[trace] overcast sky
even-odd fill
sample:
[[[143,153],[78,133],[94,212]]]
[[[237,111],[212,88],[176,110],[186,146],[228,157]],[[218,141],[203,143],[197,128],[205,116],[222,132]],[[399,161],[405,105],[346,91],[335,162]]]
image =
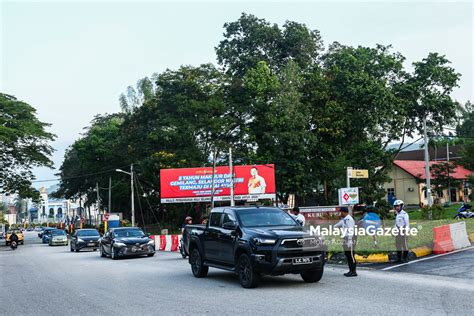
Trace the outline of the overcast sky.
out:
[[[183,64],[196,65],[216,61],[214,48],[223,38],[223,23],[238,20],[243,11],[280,25],[289,20],[305,23],[309,28],[319,30],[326,45],[334,41],[349,45],[373,46],[377,43],[390,44],[407,58],[407,64],[421,60],[430,52],[445,54],[462,76],[459,89],[452,96],[462,103],[473,99],[473,1],[430,2],[424,1],[384,1],[280,2],[262,1],[257,3],[231,1],[209,2],[176,2],[146,1],[141,3],[122,1],[77,1],[47,2],[1,1],[0,25],[1,29],[0,47],[1,61],[0,91],[13,95],[37,108],[40,120],[53,124],[49,130],[58,136],[53,145],[56,150],[53,159],[57,168],[61,163],[65,148],[74,142],[96,114],[119,112],[118,96],[130,85],[134,85],[138,79],[169,68],[174,70]],[[41,168],[34,171],[39,180],[55,178],[55,170]],[[50,186],[52,182],[36,184]]]

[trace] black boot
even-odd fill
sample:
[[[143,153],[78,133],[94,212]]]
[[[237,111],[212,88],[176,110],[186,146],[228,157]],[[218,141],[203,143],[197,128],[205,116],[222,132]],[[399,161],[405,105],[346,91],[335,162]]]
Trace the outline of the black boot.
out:
[[[403,263],[402,258],[402,253],[401,251],[397,251],[397,260],[393,263]]]

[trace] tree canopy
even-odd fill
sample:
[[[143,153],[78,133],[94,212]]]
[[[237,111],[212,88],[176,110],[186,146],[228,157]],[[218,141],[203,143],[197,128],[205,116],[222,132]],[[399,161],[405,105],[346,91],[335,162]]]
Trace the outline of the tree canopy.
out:
[[[390,46],[354,47],[335,42],[325,48],[319,32],[297,22],[287,21],[282,27],[244,12],[237,21],[224,24],[224,38],[216,47],[218,65],[183,66],[175,70],[168,70],[140,80],[135,88],[130,87],[120,98],[121,113],[96,118],[85,135],[71,146],[61,168],[61,190],[69,196],[91,190],[99,180],[102,186],[106,179],[66,179],[71,175],[80,175],[89,172],[108,172],[129,163],[134,163],[145,194],[155,205],[159,205],[159,172],[161,168],[210,166],[212,150],[218,151],[218,164],[226,164],[228,148],[232,147],[236,164],[272,163],[276,165],[277,194],[284,203],[290,194],[296,194],[298,204],[331,204],[337,202],[337,188],[345,186],[345,167],[369,169],[369,179],[353,179],[353,185],[361,187],[363,200],[370,202],[380,199],[384,194],[381,184],[385,183],[394,158],[404,145],[406,136],[412,137],[422,132],[422,121],[426,117],[430,131],[441,132],[443,125],[455,123],[457,103],[449,95],[457,85],[460,75],[452,68],[448,59],[436,53],[429,53],[423,60],[413,63],[413,71],[404,66],[405,57]],[[392,142],[400,142],[400,148],[388,150]],[[127,200],[123,199],[122,209],[129,207]]]
[[[0,93],[0,191],[11,193],[18,193],[21,197],[26,198],[31,197],[37,199],[39,198],[39,193],[31,187],[31,182],[34,178],[32,171],[32,167],[52,167],[52,162],[49,158],[53,151],[50,143],[56,136],[46,131],[49,124],[40,121],[37,117],[35,108],[28,104],[17,99],[13,96],[6,94]]]

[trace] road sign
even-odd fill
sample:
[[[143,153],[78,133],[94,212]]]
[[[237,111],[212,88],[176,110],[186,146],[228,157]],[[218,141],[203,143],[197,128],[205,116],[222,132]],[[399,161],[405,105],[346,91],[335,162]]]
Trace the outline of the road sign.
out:
[[[368,170],[364,169],[348,169],[348,174],[349,178],[368,178]]]
[[[359,192],[357,187],[355,188],[343,188],[339,189],[339,204],[342,205],[354,205],[359,203]]]

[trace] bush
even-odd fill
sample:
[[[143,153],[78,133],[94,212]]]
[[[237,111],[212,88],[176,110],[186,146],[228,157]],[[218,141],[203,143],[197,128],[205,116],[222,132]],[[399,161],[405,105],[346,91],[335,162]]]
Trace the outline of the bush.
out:
[[[390,212],[389,212],[391,208],[387,200],[378,200],[375,207],[376,211],[382,219],[388,219],[390,216]]]
[[[444,209],[439,205],[433,205],[432,207],[426,206],[421,209],[422,219],[429,219],[430,210],[432,213],[432,220],[437,220],[442,219],[444,213]]]

